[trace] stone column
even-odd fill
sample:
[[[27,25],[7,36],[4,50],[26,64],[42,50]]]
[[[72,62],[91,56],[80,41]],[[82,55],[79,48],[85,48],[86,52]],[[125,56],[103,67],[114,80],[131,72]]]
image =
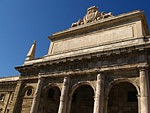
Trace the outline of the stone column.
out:
[[[68,99],[69,97],[67,107],[67,112],[65,113],[70,113],[71,111],[72,98],[73,97],[69,95]]]
[[[104,107],[104,76],[102,74],[98,74],[97,77],[96,93],[95,96],[94,108],[94,112],[92,113],[103,113]]]
[[[30,112],[31,113],[37,113],[38,111],[38,110],[40,99],[41,89],[42,91],[43,78],[41,77],[39,77],[37,85],[37,87],[34,94],[32,106]]]
[[[150,112],[149,109],[149,82],[148,71],[146,67],[140,67],[139,73],[140,75],[140,94],[141,92],[140,99],[141,97],[140,101],[141,99],[141,104],[140,109],[141,107],[141,113],[149,113]]]
[[[19,101],[19,97],[22,90],[21,90],[23,87],[24,81],[19,80],[18,82],[17,80],[17,85],[15,90],[13,99],[10,109],[10,113],[16,113],[17,111],[17,109]]]
[[[107,113],[108,107],[108,101],[109,97],[107,96],[108,97],[104,97],[104,113]]]
[[[63,87],[62,88],[60,100],[59,109],[58,113],[65,113],[68,111],[66,110],[68,98],[69,85],[70,79],[68,77],[64,77]]]
[[[141,113],[141,100],[140,95],[137,96],[138,102],[138,113]]]

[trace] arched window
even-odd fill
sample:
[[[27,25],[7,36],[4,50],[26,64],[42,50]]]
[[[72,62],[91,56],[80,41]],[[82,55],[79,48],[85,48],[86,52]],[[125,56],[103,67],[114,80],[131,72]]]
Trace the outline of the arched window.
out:
[[[93,113],[94,99],[94,92],[92,87],[88,85],[81,85],[83,86],[79,86],[74,92],[72,96],[71,111],[71,113]]]
[[[137,91],[135,87],[130,83],[126,82],[120,82],[122,83],[115,84],[111,89],[109,93],[108,102],[108,106],[107,113],[138,113],[138,106]]]
[[[44,95],[43,99],[44,97],[43,101],[44,99],[43,103],[40,104],[44,104],[44,106],[42,112],[45,113],[58,113],[59,106],[60,100],[61,91],[60,90],[57,86],[53,86],[49,88],[48,89],[44,94],[43,97]]]

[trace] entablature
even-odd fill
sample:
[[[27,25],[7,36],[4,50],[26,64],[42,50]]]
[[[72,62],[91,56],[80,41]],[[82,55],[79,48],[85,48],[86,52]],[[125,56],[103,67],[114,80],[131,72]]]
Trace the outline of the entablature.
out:
[[[20,77],[20,80],[30,80],[28,79],[33,80],[31,79],[36,80],[37,80],[39,76],[43,78],[60,78],[58,79],[65,77],[70,77],[85,76],[95,76],[95,78],[97,74],[101,73],[109,77],[112,76],[121,76],[119,75],[126,77],[130,76],[131,77],[136,77],[134,76],[138,77],[139,76],[138,72],[139,74],[139,67],[144,65],[147,64],[146,62],[144,63],[130,64],[131,65],[127,64],[118,66],[102,67],[90,69],[78,70],[73,70],[61,72],[53,73],[46,72],[40,73],[39,72],[38,76],[24,76]]]
[[[147,55],[146,51],[149,47],[150,45],[148,44],[143,44],[145,45],[134,46],[126,48],[118,49],[111,51],[96,53],[88,54],[80,56],[70,57],[70,58],[68,57],[63,59],[48,61],[37,63],[36,63],[29,65],[25,65],[20,67],[16,67],[17,70],[20,71],[20,72],[22,76],[27,75],[37,75],[44,72],[47,73],[57,73],[64,72],[72,70],[74,71],[79,70],[90,69],[106,67],[110,67],[124,65],[129,64],[129,65],[138,63],[147,62]]]

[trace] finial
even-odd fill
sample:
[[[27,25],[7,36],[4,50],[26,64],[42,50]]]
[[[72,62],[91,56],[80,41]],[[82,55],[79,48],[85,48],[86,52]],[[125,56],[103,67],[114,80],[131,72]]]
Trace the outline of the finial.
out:
[[[26,61],[34,59],[35,55],[36,45],[36,41],[34,41],[27,55]]]

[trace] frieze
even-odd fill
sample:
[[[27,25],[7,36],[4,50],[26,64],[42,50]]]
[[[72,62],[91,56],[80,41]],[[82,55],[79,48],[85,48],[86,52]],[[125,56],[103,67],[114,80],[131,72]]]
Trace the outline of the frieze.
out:
[[[0,83],[0,91],[15,91],[16,85],[18,83],[11,83],[7,82],[9,83]]]
[[[128,64],[141,63],[145,61],[144,56],[145,55],[137,55],[139,56],[131,55],[125,55],[123,58],[121,55],[119,59],[119,57],[117,58],[113,57],[113,58],[111,57],[107,59],[105,58],[98,58],[88,59],[90,60],[86,59],[73,62],[68,62],[59,64],[51,65],[50,65],[46,67],[42,67],[40,70],[41,73],[58,73],[70,71],[72,70],[73,71],[83,70],[96,68],[103,67],[116,66]]]

